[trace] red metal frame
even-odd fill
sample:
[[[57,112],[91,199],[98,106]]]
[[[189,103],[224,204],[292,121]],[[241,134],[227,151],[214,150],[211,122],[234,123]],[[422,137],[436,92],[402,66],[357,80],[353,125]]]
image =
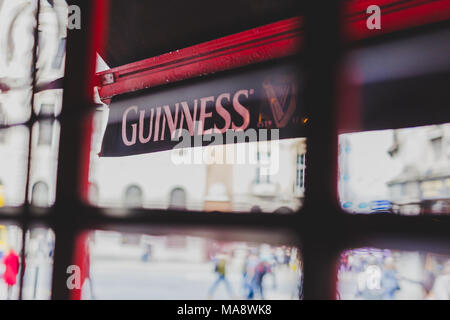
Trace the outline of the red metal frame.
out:
[[[98,73],[99,92],[101,99],[107,103],[113,96],[183,80],[270,60],[289,56],[301,51],[303,36],[303,28],[302,17],[288,19],[193,46]],[[344,38],[348,41],[355,41],[413,27],[450,19],[450,0],[364,0],[360,1],[348,1],[344,7],[344,13],[348,22],[344,28]],[[382,14],[382,30],[369,30],[365,24],[369,16],[366,12],[367,7],[374,4],[380,6]]]
[[[295,54],[300,48],[302,31],[301,27],[302,23],[300,18],[292,18],[207,42],[130,64],[99,73],[101,86],[99,91],[100,97],[106,99],[122,93],[134,91],[167,83],[183,80],[221,71],[239,67]],[[107,83],[109,79],[114,79],[113,83]]]

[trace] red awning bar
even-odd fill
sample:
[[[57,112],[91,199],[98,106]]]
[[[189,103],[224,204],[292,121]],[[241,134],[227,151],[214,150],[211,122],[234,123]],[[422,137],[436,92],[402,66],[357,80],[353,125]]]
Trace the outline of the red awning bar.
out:
[[[183,80],[279,58],[290,56],[300,51],[302,44],[303,27],[301,17],[288,19],[221,38],[122,66],[98,73],[99,93],[102,100],[108,102],[113,96]],[[358,1],[354,0],[344,3],[348,22],[344,28],[346,41],[355,41],[397,31],[450,19],[450,0],[366,0]],[[377,4],[381,8],[382,30],[369,30],[366,25],[369,16],[366,12],[367,6]]]

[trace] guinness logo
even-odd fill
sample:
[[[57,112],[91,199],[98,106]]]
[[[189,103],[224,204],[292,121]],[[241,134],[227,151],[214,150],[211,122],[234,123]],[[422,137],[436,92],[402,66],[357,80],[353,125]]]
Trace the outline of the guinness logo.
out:
[[[297,91],[297,85],[292,76],[282,75],[284,76],[268,76],[263,82],[263,88],[268,99],[271,111],[277,128],[284,128],[288,123],[296,109]]]

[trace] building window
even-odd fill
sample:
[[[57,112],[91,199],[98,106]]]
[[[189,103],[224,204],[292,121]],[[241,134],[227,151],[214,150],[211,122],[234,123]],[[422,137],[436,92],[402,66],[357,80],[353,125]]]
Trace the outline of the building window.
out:
[[[185,209],[186,207],[186,193],[184,189],[182,188],[176,188],[171,191],[170,196],[169,208],[172,209]]]
[[[258,165],[256,173],[256,184],[261,184],[265,183],[269,184],[271,182],[269,169],[271,161],[271,151],[260,151],[260,149],[257,153],[257,159]]]
[[[291,208],[285,207],[282,207],[278,208],[278,209],[274,211],[274,213],[279,214],[289,214],[293,213],[293,210]]]
[[[299,191],[304,192],[305,188],[305,172],[306,168],[305,161],[305,155],[304,153],[302,154],[297,154],[296,169],[296,178],[295,187],[296,191]]]
[[[41,146],[45,145],[50,146],[52,145],[53,137],[53,135],[54,121],[46,122],[48,121],[43,121],[37,124],[39,129],[38,134],[38,145]]]
[[[262,212],[262,208],[261,210],[260,206],[256,206],[258,205],[254,206],[250,209],[250,212],[254,213],[258,213]]]
[[[47,207],[49,203],[49,188],[47,184],[45,182],[39,181],[34,184],[32,190],[31,200],[31,204],[36,207]]]
[[[404,194],[403,193],[403,184],[399,183],[400,184],[395,184],[391,185],[390,189],[392,198],[394,199],[398,199],[402,198]]]
[[[429,181],[425,181],[421,183],[422,195],[423,193],[424,198],[434,198],[442,196],[443,186],[444,185],[442,180],[431,180]]]
[[[41,107],[39,111],[39,115],[42,116],[53,116],[55,113],[55,106],[54,104],[44,103],[40,105],[42,106]]]
[[[124,203],[125,207],[130,208],[138,208],[142,207],[143,201],[143,193],[142,189],[138,186],[136,185],[132,185],[128,187],[127,188],[125,192],[124,201]]]
[[[438,137],[431,140],[432,151],[433,150],[434,159],[437,160],[441,159],[442,155],[443,147],[443,141],[442,137]]]

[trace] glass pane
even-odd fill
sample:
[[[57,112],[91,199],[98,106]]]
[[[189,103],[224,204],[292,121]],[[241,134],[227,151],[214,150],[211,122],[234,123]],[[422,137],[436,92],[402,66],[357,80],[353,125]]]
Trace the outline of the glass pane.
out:
[[[299,18],[293,18],[298,12],[298,2],[290,0],[271,2],[258,6],[234,1],[242,10],[231,10],[229,5],[204,3],[200,5],[177,3],[177,10],[163,3],[155,4],[133,0],[125,5],[119,1],[111,1],[109,8],[108,44],[98,59],[97,68],[100,85],[96,90],[96,102],[99,107],[96,117],[90,171],[91,203],[104,207],[127,208],[145,208],[169,210],[237,212],[292,213],[302,207],[304,191],[305,164],[297,161],[306,151],[305,126],[308,120],[303,111],[302,79],[299,75],[298,60],[292,57],[299,47],[302,26]],[[162,21],[169,17],[176,22],[170,26],[144,31],[143,27],[135,23],[144,12],[151,21]],[[193,12],[193,15],[177,14],[181,12]],[[200,14],[204,18],[201,24],[197,18]]]
[[[2,155],[0,158],[0,208],[9,207],[19,207],[24,203],[26,191],[25,193],[27,175],[29,132],[27,128],[22,126],[18,126],[0,130],[0,154]]]
[[[0,124],[11,124],[23,122],[29,119],[31,109],[30,104],[32,92],[32,75],[34,36],[34,31],[36,23],[35,12],[37,2],[33,0],[7,0],[0,3]]]
[[[297,249],[284,246],[272,247],[266,244],[234,242],[217,242],[202,238],[178,235],[156,236],[97,231],[90,235],[90,274],[83,283],[82,295],[84,299],[154,299],[159,300],[174,299],[203,300],[207,298],[214,299],[298,299],[301,288],[301,259]]]
[[[450,256],[421,252],[413,252],[373,249],[372,247],[345,251],[341,256],[338,278],[338,298],[345,300],[349,299],[366,300],[418,300],[423,299],[450,300]]]
[[[431,126],[340,135],[340,154],[339,158],[340,170],[339,189],[341,204],[346,211],[357,213],[366,213],[389,212],[409,215],[428,214],[450,214],[450,124]]]

